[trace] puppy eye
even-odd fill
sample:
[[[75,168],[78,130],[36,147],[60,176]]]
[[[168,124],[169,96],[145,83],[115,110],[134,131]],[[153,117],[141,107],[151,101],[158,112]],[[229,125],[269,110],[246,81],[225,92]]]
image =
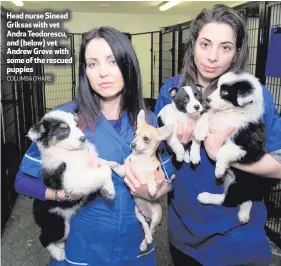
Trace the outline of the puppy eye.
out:
[[[147,136],[144,136],[143,139],[146,143],[149,139]]]
[[[196,93],[194,93],[194,96],[197,97],[199,95]]]
[[[63,133],[65,133],[67,130],[67,128],[60,128],[60,132]]]
[[[226,91],[221,91],[221,94],[223,95],[227,95],[230,94]]]

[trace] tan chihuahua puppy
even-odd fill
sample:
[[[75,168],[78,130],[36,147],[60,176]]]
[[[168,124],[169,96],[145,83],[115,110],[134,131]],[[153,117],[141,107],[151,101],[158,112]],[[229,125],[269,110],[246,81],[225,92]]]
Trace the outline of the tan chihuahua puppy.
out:
[[[136,163],[137,171],[143,176],[147,178],[148,190],[149,194],[153,197],[155,196],[157,191],[154,173],[160,167],[160,163],[156,156],[156,151],[161,141],[167,139],[173,132],[174,125],[167,125],[160,128],[156,128],[146,123],[144,110],[141,110],[138,115],[137,122],[137,128],[135,136],[131,144],[132,152],[127,158],[135,161]],[[162,209],[159,200],[150,201],[134,196],[136,205],[135,208],[135,213],[143,228],[145,234],[145,238],[140,245],[140,250],[145,252],[148,244],[152,243],[153,239],[153,235],[162,218]],[[114,164],[116,165],[111,164],[112,169],[121,177],[125,177],[125,169],[124,165]]]

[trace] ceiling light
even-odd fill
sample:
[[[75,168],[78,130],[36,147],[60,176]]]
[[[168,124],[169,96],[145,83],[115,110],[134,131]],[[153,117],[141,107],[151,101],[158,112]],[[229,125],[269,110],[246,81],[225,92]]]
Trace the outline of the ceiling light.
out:
[[[24,1],[18,0],[12,0],[11,2],[15,4],[16,6],[20,6],[19,7],[24,5],[23,2]]]
[[[184,0],[172,0],[160,6],[159,9],[161,11],[165,11],[174,6],[178,4]]]

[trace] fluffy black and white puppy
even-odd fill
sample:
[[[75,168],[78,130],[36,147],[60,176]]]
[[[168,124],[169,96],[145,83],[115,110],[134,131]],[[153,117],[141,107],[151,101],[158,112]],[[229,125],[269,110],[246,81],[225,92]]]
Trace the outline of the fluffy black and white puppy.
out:
[[[77,118],[73,113],[56,110],[48,113],[42,118],[40,122],[31,128],[28,133],[28,137],[32,140],[36,142],[41,153],[42,175],[43,181],[47,187],[57,190],[63,190],[78,198],[82,197],[82,200],[72,201],[61,201],[63,202],[49,200],[43,201],[36,199],[34,200],[33,211],[35,221],[41,229],[40,242],[50,253],[56,260],[65,260],[64,241],[68,237],[69,230],[69,220],[83,204],[85,204],[90,194],[99,190],[101,191],[102,195],[109,199],[113,199],[115,195],[115,191],[112,179],[112,173],[110,167],[106,165],[95,168],[89,164],[90,157],[90,153],[94,153],[98,156],[94,146],[87,141],[85,136],[81,130],[77,127]]]
[[[200,116],[203,109],[202,106],[202,94],[201,92],[202,86],[198,85],[193,86],[175,87],[170,88],[169,92],[172,102],[161,109],[157,117],[158,125],[162,126],[170,124],[175,124],[178,122],[182,122],[184,127],[186,127],[188,117],[197,120]],[[172,134],[167,140],[167,143],[175,154],[177,162],[182,162],[183,160],[189,164],[190,159],[189,152],[179,141],[177,137],[176,130],[176,125]]]
[[[245,223],[249,221],[252,202],[262,200],[267,182],[265,178],[248,178],[241,170],[238,176],[237,169],[229,167],[232,163],[249,164],[258,161],[266,152],[265,125],[263,121],[264,104],[263,103],[263,89],[258,79],[251,75],[245,72],[239,73],[230,72],[219,77],[217,88],[206,100],[210,109],[201,116],[194,130],[194,137],[199,141],[203,141],[206,137],[209,130],[218,132],[226,130],[229,126],[235,128],[234,132],[230,135],[218,152],[216,156],[216,163],[215,174],[218,179],[224,177],[224,194],[213,194],[206,192],[199,194],[198,199],[202,204],[210,204],[234,206],[240,205],[238,216],[240,222]]]

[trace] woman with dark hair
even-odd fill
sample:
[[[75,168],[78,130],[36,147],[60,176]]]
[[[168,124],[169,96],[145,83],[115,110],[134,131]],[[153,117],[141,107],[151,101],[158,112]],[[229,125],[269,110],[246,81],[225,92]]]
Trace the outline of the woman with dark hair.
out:
[[[117,111],[119,118],[123,111],[131,115],[128,118],[131,124],[135,127],[138,111],[144,108],[144,104],[141,83],[141,76],[137,58],[130,42],[125,35],[112,28],[102,28],[89,32],[84,38],[80,53],[79,78],[78,101],[79,110],[78,114],[81,115],[80,121],[82,125],[92,127],[92,122],[97,120],[101,110],[106,107],[113,109],[113,103],[116,103],[115,107],[119,106]],[[110,84],[98,84],[98,78],[94,75],[101,75],[104,73],[94,73],[98,63],[91,57],[91,50],[95,50],[98,55],[98,49],[105,47],[106,43],[112,51],[112,55],[109,62],[115,69],[119,76],[119,82],[114,90]]]
[[[141,79],[138,61],[130,41],[124,34],[110,27],[102,27],[85,34],[81,47],[79,73],[79,84],[77,100],[58,107],[56,109],[68,111],[74,111],[78,113],[78,125],[84,132],[88,140],[94,144],[100,157],[104,159],[122,164],[131,152],[130,144],[133,140],[138,112],[145,108],[142,94]],[[65,246],[65,261],[52,260],[49,265],[58,265],[120,266],[156,265],[154,245],[150,244],[145,252],[140,252],[140,245],[144,237],[144,232],[135,215],[135,204],[130,191],[122,179],[113,172],[112,178],[115,188],[116,197],[112,203],[107,202],[103,197],[97,194],[94,200],[90,202],[75,215],[70,223],[70,231]],[[24,157],[15,182],[15,188],[18,193],[43,200],[66,200],[73,195],[66,195],[63,190],[55,191],[47,187],[42,183],[41,174],[40,155],[36,144],[32,143]],[[167,187],[163,171],[156,171],[157,184],[163,184],[163,188]],[[150,123],[156,125],[155,116],[147,111],[147,118]],[[131,167],[127,162],[125,167]]]
[[[241,224],[237,216],[239,206],[233,207],[206,205],[202,204],[196,199],[201,192],[223,193],[223,187],[216,184],[214,171],[215,167],[216,153],[233,130],[231,129],[226,132],[210,132],[201,149],[201,159],[200,166],[194,172],[186,163],[178,170],[172,183],[172,190],[169,196],[168,233],[172,258],[175,266],[195,265],[214,266],[237,265],[246,265],[265,266],[270,264],[271,258],[271,252],[269,242],[266,236],[264,228],[266,220],[266,206],[261,202],[255,202],[252,207],[250,221],[246,224]],[[248,50],[248,32],[243,18],[234,10],[224,5],[215,5],[211,10],[203,9],[190,25],[190,33],[187,43],[187,49],[184,60],[184,65],[181,76],[177,76],[167,80],[161,88],[156,104],[155,115],[167,104],[171,103],[168,89],[174,86],[185,85],[190,85],[198,83],[203,86],[203,98],[205,98],[215,90],[217,81],[220,76],[228,71],[243,70],[247,69]],[[239,177],[247,179],[255,187],[255,182],[262,178],[270,178],[281,179],[281,121],[278,113],[275,108],[273,98],[267,88],[263,87],[264,106],[264,120],[266,125],[267,143],[267,154],[259,161],[251,165],[243,165],[236,164],[232,166],[240,170]],[[128,172],[127,177],[131,189],[139,196],[146,196],[145,184],[137,188],[133,186],[134,182],[140,178],[136,173]],[[178,127],[178,139],[184,143],[189,142],[192,130],[195,122],[188,119],[189,128],[188,132],[183,132],[182,127]]]

